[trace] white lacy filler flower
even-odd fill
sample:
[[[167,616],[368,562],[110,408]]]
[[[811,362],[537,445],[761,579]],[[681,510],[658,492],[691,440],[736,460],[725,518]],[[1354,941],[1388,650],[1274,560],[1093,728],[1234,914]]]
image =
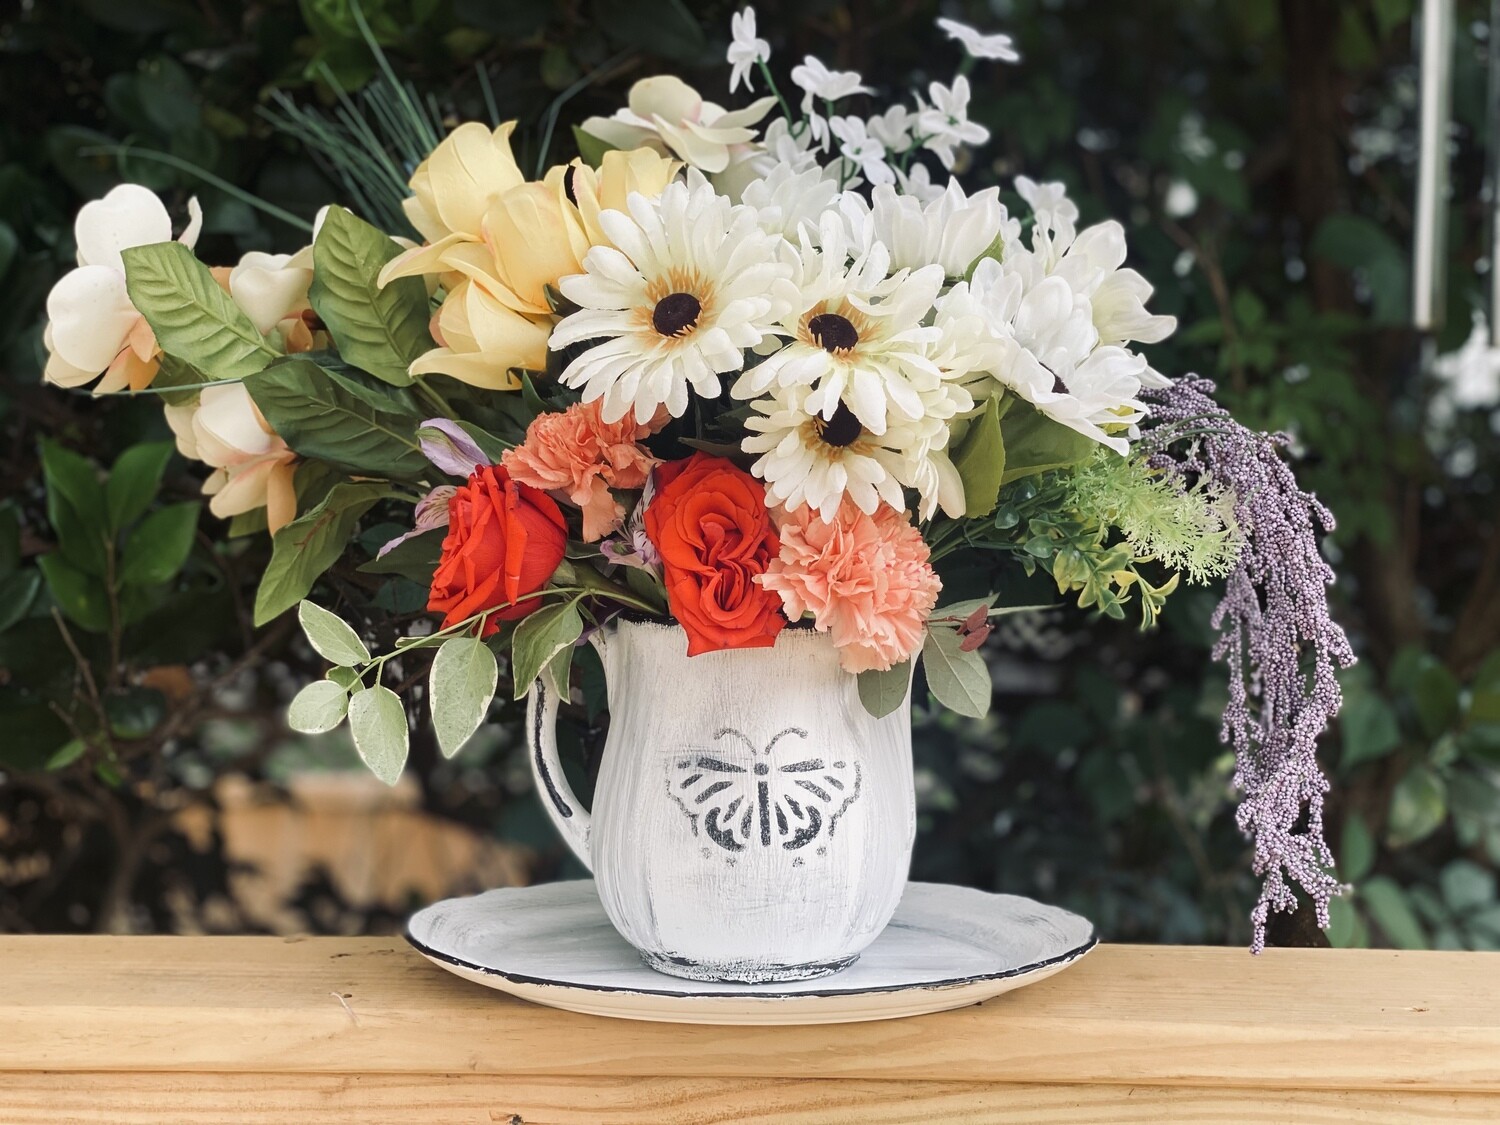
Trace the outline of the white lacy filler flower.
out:
[[[977,59],[987,59],[1015,63],[1021,59],[1014,47],[1014,41],[1010,35],[1000,33],[984,34],[971,26],[949,18],[943,17],[936,20],[937,26],[948,34],[951,39],[959,41],[970,56]]]
[[[633,410],[637,422],[645,425],[663,404],[674,417],[683,415],[689,404],[689,388],[709,399],[721,393],[720,375],[741,369],[745,350],[757,346],[789,310],[791,265],[778,254],[780,237],[760,230],[753,207],[732,204],[698,176],[693,184],[673,183],[655,201],[633,193],[628,200],[629,215],[607,211],[600,218],[613,245],[593,247],[584,260],[585,273],[561,280],[561,291],[580,307],[554,328],[548,346],[556,351],[589,341],[599,341],[571,360],[560,378],[567,385],[582,389],[584,401],[602,400],[601,415],[609,423]]]
[[[805,407],[830,421],[842,402],[871,433],[883,435],[893,414],[912,421],[923,416],[924,406],[919,391],[936,387],[943,377],[924,354],[937,331],[923,324],[943,283],[943,268],[936,265],[891,273],[889,249],[873,238],[871,220],[852,195],[845,195],[843,209],[823,214],[815,236],[805,226],[801,233],[801,274],[797,284],[798,299],[783,322],[782,333],[792,338],[789,344],[746,372],[732,387],[735,398],[755,399],[771,387],[811,386]]]
[[[770,59],[770,45],[766,40],[756,37],[756,17],[753,7],[748,6],[742,11],[733,15],[731,21],[732,40],[727,52],[727,61],[732,67],[729,89],[732,95],[742,81],[748,91],[753,89],[751,74],[754,67]]]
[[[984,143],[991,136],[986,128],[968,119],[968,104],[970,97],[970,87],[966,77],[958,76],[949,88],[935,81],[928,86],[932,106],[923,105],[918,115],[918,130],[924,137],[924,147],[936,154],[944,167],[951,170],[954,165],[956,147],[963,145],[971,146]]]
[[[270,428],[242,383],[204,387],[194,405],[166,406],[165,415],[183,455],[216,468],[203,486],[203,493],[210,496],[210,510],[222,519],[266,507],[268,530],[274,532],[295,517],[295,494],[293,483],[295,455]]]
[[[622,150],[650,147],[665,155],[672,155],[707,173],[723,172],[730,164],[732,150],[755,140],[755,131],[750,127],[759,123],[777,102],[770,96],[757,100],[744,109],[729,111],[702,98],[695,89],[673,76],[658,76],[637,81],[630,90],[627,105],[609,118],[591,117],[582,124],[582,131]]]
[[[946,451],[950,420],[973,405],[968,392],[953,384],[942,384],[921,394],[923,412],[917,419],[893,418],[882,434],[874,434],[862,425],[847,405],[840,403],[828,421],[808,406],[812,390],[805,386],[774,387],[770,395],[751,403],[755,413],[746,419],[747,436],[740,442],[744,452],[759,455],[750,470],[766,482],[768,503],[794,510],[808,504],[827,523],[834,519],[845,495],[864,513],[872,515],[882,502],[900,511],[905,507],[903,486],[914,488],[920,494],[919,515],[928,519],[939,505],[955,518],[965,511],[962,482]]]
[[[74,221],[78,267],[59,279],[47,299],[48,324],[43,339],[49,355],[44,374],[45,381],[65,387],[80,387],[105,374],[94,392],[109,393],[130,386],[135,390],[148,384],[155,373],[157,345],[152,330],[128,298],[122,250],[171,240],[172,222],[165,206],[151,190],[136,184],[120,184],[101,199],[85,204]],[[177,241],[194,248],[202,223],[202,213],[195,197],[187,204],[191,220]]]

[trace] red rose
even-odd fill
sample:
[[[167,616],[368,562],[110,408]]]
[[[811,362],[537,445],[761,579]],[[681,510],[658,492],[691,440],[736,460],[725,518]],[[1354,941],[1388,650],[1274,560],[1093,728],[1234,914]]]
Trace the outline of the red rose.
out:
[[[557,503],[540,490],[512,481],[502,466],[480,466],[449,500],[449,527],[430,589],[428,611],[444,613],[444,628],[460,622],[484,610],[508,607],[488,617],[482,634],[487,637],[498,630],[500,620],[515,620],[541,607],[541,599],[533,598],[517,603],[519,599],[544,587],[563,559],[566,540],[566,523]]]
[[[764,485],[726,460],[699,452],[689,459],[661,465],[655,471],[656,493],[645,514],[645,530],[661,556],[670,609],[688,635],[690,656],[721,649],[771,647],[785,623],[780,597],[752,581],[778,556],[779,544],[766,507]]]

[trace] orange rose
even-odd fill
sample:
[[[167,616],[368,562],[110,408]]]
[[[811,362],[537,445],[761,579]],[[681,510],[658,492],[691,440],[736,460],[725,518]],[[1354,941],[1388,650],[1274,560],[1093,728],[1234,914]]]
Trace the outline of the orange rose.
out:
[[[668,463],[655,469],[656,493],[645,513],[646,533],[661,555],[670,609],[688,635],[690,656],[722,649],[770,647],[786,622],[780,607],[780,598],[754,581],[778,555],[779,543],[766,509],[764,485],[726,460],[699,452],[687,460]]]
[[[449,500],[449,529],[442,546],[442,555],[431,585],[428,610],[445,614],[443,627],[454,625],[484,610],[508,607],[488,617],[482,635],[489,636],[498,630],[500,620],[515,620],[542,606],[541,598],[532,598],[516,604],[519,599],[542,588],[563,559],[566,540],[565,521],[558,504],[542,491],[512,481],[503,467],[480,466]]]

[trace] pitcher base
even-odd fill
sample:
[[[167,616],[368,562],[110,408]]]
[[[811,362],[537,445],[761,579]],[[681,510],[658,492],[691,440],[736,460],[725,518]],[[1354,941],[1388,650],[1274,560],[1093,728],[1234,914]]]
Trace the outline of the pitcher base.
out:
[[[858,960],[858,954],[828,961],[791,965],[760,964],[752,962],[707,964],[687,959],[643,951],[639,951],[643,963],[653,970],[676,977],[705,982],[757,984],[812,979],[833,974],[846,968]]]

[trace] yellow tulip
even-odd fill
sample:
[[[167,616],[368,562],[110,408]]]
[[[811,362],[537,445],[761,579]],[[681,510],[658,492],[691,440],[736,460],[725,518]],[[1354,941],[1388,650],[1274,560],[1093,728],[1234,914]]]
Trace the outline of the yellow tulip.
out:
[[[572,165],[572,195],[590,245],[608,245],[609,241],[598,222],[599,213],[604,210],[625,211],[628,195],[638,193],[653,198],[660,195],[682,167],[681,162],[663,156],[651,148],[642,147],[628,150],[612,150],[605,153],[597,171],[578,161]]]
[[[479,285],[466,279],[449,292],[436,317],[434,335],[442,345],[418,358],[408,369],[413,376],[441,373],[478,387],[497,390],[518,390],[521,381],[512,374],[513,369],[544,370],[552,318],[533,320],[502,303]]]

